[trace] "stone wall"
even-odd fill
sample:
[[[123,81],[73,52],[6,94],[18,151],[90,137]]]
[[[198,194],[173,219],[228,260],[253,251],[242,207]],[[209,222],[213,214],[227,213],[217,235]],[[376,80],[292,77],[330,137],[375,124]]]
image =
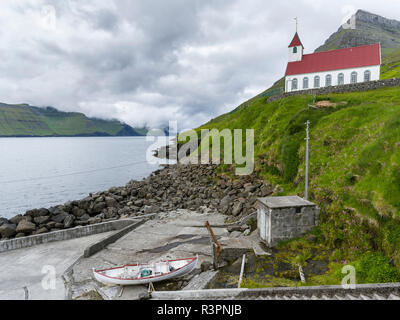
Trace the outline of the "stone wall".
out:
[[[284,93],[285,94],[270,97],[267,101],[271,102],[292,96],[305,95],[318,95],[334,93],[339,93],[360,92],[378,89],[380,88],[400,86],[400,78],[394,78],[396,79],[391,79],[375,81],[365,82],[360,83],[337,86],[325,87],[317,89],[313,89]]]
[[[271,215],[271,244],[269,244],[271,247],[276,245],[279,241],[291,239],[299,237],[303,235],[307,232],[311,230],[318,225],[319,209],[318,207],[301,207],[301,213],[296,213],[296,208],[273,209]]]
[[[271,231],[271,241],[270,243],[267,234],[264,240],[268,246],[273,247],[279,243],[277,242],[300,237],[318,225],[320,210],[317,206],[306,206],[301,208],[300,214],[295,211],[299,208],[294,207],[286,208],[272,209],[271,216],[271,223],[270,227]],[[265,214],[267,220],[269,210],[263,203],[258,202],[258,215]],[[262,227],[260,222],[257,227]]]

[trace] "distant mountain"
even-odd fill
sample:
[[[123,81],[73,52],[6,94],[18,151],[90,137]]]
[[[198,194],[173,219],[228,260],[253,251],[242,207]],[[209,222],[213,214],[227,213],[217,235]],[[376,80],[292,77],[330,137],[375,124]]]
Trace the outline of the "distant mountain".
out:
[[[349,21],[355,21],[355,29],[347,29],[342,26],[333,34],[327,39],[325,43],[316,50],[316,52],[359,46],[381,42],[382,48],[400,48],[400,21],[387,19],[387,18],[361,10],[358,10],[356,14]]]
[[[64,136],[141,136],[146,135],[148,129],[142,128],[134,128],[117,120],[106,120],[94,118],[87,118],[83,113],[69,112],[62,112],[52,107],[42,108],[31,106],[26,104],[12,105],[0,103],[0,137],[41,137]]]

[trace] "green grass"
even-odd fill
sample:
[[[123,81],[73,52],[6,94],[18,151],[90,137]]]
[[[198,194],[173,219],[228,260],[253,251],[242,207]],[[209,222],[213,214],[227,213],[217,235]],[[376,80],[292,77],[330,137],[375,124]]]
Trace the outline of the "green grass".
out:
[[[307,95],[291,97],[270,103],[264,98],[254,99],[251,105],[232,114],[224,115],[198,129],[255,129],[256,172],[265,179],[282,186],[283,190],[279,195],[303,194],[304,187],[305,127],[306,120],[311,120],[310,163],[310,182],[311,200],[316,202],[322,208],[321,223],[318,229],[319,241],[329,248],[334,256],[332,263],[343,263],[356,260],[365,252],[380,252],[400,269],[400,88],[387,88],[360,93],[332,94],[319,96],[317,100],[328,100],[339,105],[323,109],[314,109],[307,106],[313,102],[313,97]],[[382,268],[384,274],[387,270],[388,276],[376,280],[390,279],[391,270]],[[366,279],[375,280],[366,276]]]
[[[382,58],[381,79],[385,79],[398,78],[400,77],[400,49],[383,49],[382,52]]]

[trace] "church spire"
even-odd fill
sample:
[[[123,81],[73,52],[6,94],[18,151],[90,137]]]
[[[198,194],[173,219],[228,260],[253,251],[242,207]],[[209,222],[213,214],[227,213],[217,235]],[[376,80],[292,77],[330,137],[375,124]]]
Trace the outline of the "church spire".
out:
[[[289,46],[289,48],[294,47],[301,46],[304,50],[304,47],[297,32],[296,33],[294,37]]]

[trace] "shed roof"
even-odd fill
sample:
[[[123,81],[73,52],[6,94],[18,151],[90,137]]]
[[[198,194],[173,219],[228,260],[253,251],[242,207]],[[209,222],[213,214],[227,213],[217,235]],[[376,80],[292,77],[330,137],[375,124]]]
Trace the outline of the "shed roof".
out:
[[[299,207],[311,206],[315,206],[317,205],[313,203],[303,199],[297,196],[284,196],[282,197],[273,197],[259,198],[258,200],[269,208],[273,209],[276,208],[280,208]]]

